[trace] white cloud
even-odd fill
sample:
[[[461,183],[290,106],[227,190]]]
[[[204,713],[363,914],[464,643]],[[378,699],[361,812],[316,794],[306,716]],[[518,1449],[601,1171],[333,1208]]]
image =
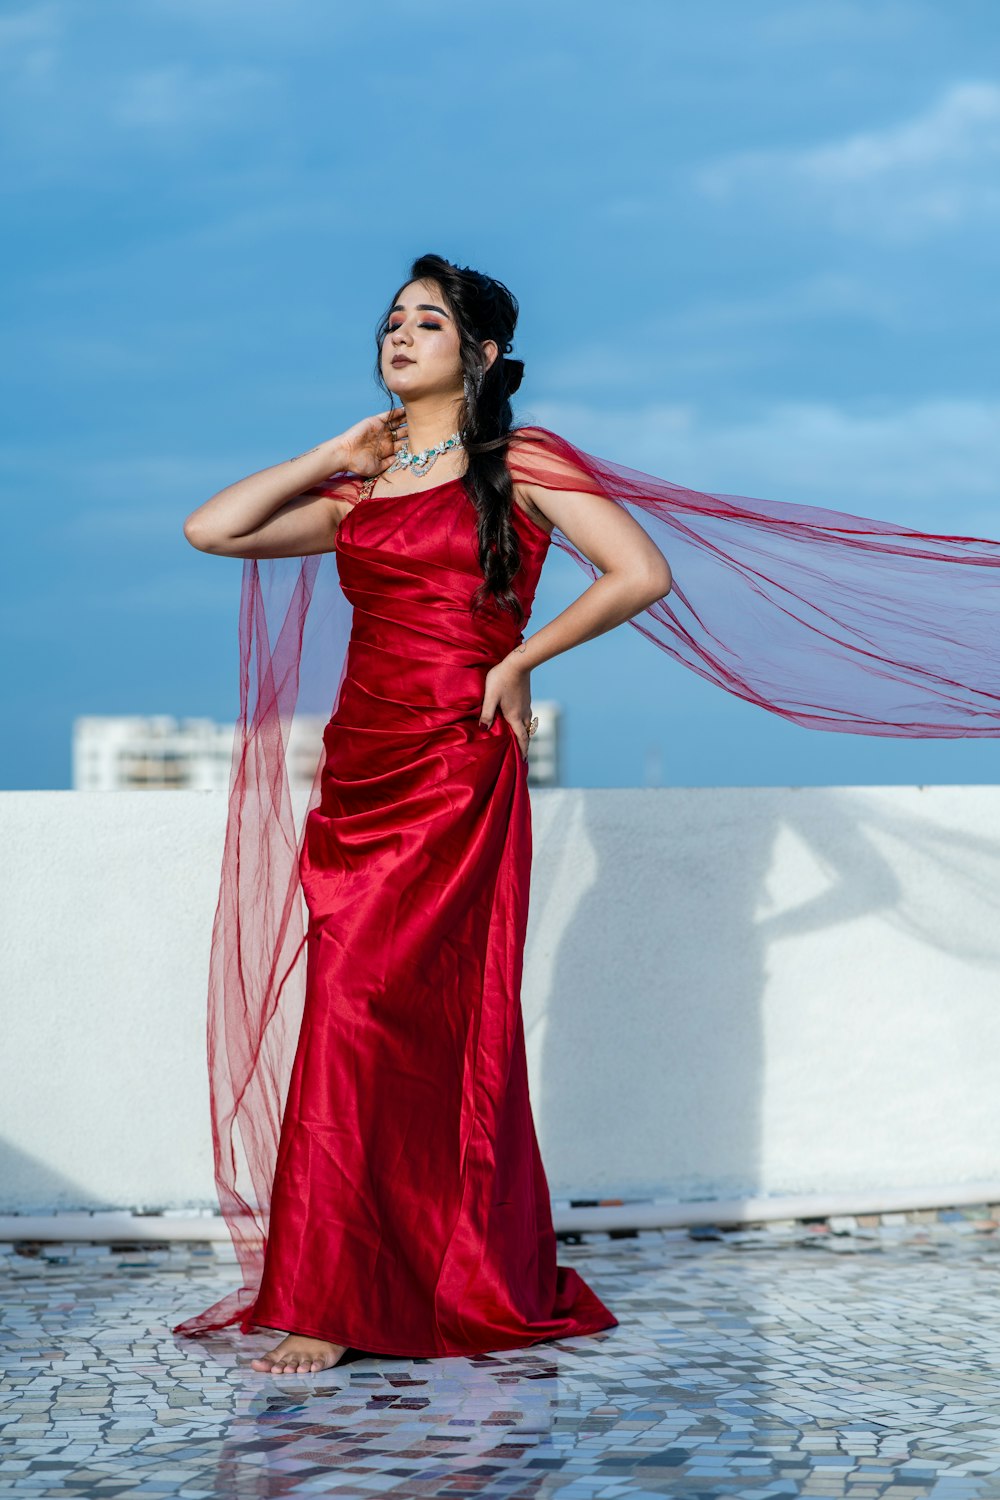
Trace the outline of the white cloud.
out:
[[[43,0],[39,3],[0,15],[0,57],[9,62],[16,58],[17,49],[29,49],[40,44],[48,45],[57,39],[61,31],[61,7],[52,0]]]
[[[846,317],[882,330],[909,334],[914,328],[914,312],[897,281],[877,285],[851,273],[820,271],[755,295],[726,297],[724,285],[718,293],[646,318],[637,336],[624,348],[620,338],[605,342],[599,339],[572,345],[566,352],[544,357],[533,365],[533,376],[542,379],[548,388],[585,394],[595,389],[632,391],[643,382],[662,383],[666,370],[674,380],[745,371],[758,373],[767,356],[781,348],[777,340],[785,329],[800,334],[803,327],[827,320],[841,324]],[[918,318],[925,329],[933,322],[933,310],[921,305]],[[766,344],[759,334],[768,333]]]
[[[139,71],[119,81],[111,96],[108,112],[109,118],[114,125],[157,131],[183,132],[193,127],[217,127],[243,122],[249,107],[257,107],[274,86],[274,79],[265,70],[247,66],[230,65],[214,71],[204,71],[185,64],[168,64]]]
[[[851,409],[828,402],[787,401],[770,404],[751,416],[728,422],[715,420],[691,404],[656,404],[619,413],[579,403],[538,403],[518,416],[558,431],[584,450],[695,489],[824,506],[847,512],[881,518],[940,534],[963,534],[1000,539],[1000,401],[930,398],[907,404],[871,403]]]
[[[858,133],[839,143],[804,153],[801,162],[811,174],[834,185],[865,181],[880,182],[895,173],[910,169],[927,170],[988,161],[1000,153],[1000,88],[991,83],[968,83],[952,87],[935,106],[920,116],[881,132]]]
[[[202,153],[215,137],[246,131],[249,125],[273,114],[275,93],[284,86],[282,76],[267,61],[262,66],[223,59],[166,59],[158,63],[134,62],[126,53],[133,38],[126,26],[122,39],[123,57],[100,47],[78,16],[51,0],[0,18],[0,127],[9,187],[79,183],[85,171],[96,169],[99,180],[105,180],[117,159],[160,160],[164,149]]]
[[[757,39],[767,46],[811,46],[863,41],[870,43],[875,37],[897,39],[910,33],[925,20],[922,6],[915,0],[883,0],[876,7],[867,0],[809,0],[808,5],[794,0],[791,4],[774,9],[764,8],[760,14],[750,17]]]
[[[880,130],[861,131],[816,147],[739,152],[694,169],[694,186],[707,198],[729,203],[741,196],[766,200],[792,215],[810,214],[843,233],[867,235],[903,243],[936,232],[1000,218],[1000,184],[996,181],[1000,150],[1000,86],[990,81],[969,81],[950,86],[931,107],[915,117]]]
[[[42,3],[0,15],[0,70],[4,77],[4,89],[8,91],[22,87],[30,89],[44,84],[51,78],[57,67],[59,46],[62,34],[62,9],[52,0],[42,0]]]
[[[897,286],[877,286],[854,274],[836,271],[821,271],[796,281],[782,284],[771,292],[739,298],[727,298],[724,294],[679,308],[668,320],[671,334],[692,333],[701,337],[713,328],[726,333],[742,328],[755,330],[780,324],[794,326],[805,320],[850,316],[880,326],[900,331],[913,327],[909,311],[900,301]]]

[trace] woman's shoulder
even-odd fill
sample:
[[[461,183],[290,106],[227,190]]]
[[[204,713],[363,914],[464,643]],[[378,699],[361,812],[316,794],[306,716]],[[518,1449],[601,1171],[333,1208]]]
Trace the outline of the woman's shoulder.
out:
[[[509,438],[507,453],[543,451],[557,447],[562,441],[557,434],[541,425],[533,423],[527,423],[512,429]]]
[[[527,424],[512,433],[507,452],[507,463],[512,479],[523,487],[537,487],[545,489],[589,489],[593,486],[586,456],[571,443],[552,430],[539,424]]]
[[[545,460],[561,452],[561,440],[557,434],[540,424],[530,423],[511,430],[506,450],[506,462],[513,478],[527,484],[537,479]]]

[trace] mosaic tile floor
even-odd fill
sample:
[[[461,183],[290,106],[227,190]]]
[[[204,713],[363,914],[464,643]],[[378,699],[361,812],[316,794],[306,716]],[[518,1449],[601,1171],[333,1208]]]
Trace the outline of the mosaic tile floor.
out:
[[[830,1224],[750,1231],[647,1231],[629,1238],[594,1234],[561,1246],[560,1261],[576,1265],[622,1319],[604,1334],[473,1359],[412,1360],[363,1357],[316,1375],[278,1378],[248,1368],[273,1335],[193,1341],[174,1337],[168,1327],[240,1282],[229,1251],[187,1244],[126,1249],[70,1243],[0,1247],[4,1283],[1,1493],[19,1496],[199,1497],[388,1496],[590,1500],[606,1497],[835,1496],[971,1500],[1000,1495],[1000,1230],[957,1214],[952,1223],[890,1223],[835,1232]]]

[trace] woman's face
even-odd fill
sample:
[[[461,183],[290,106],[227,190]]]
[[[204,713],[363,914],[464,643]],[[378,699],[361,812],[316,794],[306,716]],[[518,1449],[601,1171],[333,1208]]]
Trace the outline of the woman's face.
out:
[[[403,400],[432,395],[454,398],[463,396],[464,388],[458,329],[437,283],[420,280],[408,284],[400,293],[390,313],[381,352],[382,376],[389,390]],[[490,364],[498,351],[494,341],[487,341],[483,346],[486,359]]]

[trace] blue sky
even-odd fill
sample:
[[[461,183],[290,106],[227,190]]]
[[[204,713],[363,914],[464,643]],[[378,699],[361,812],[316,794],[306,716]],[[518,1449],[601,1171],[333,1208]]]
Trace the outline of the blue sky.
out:
[[[0,786],[68,787],[71,723],[78,713],[236,714],[236,615],[242,563],[197,553],[182,537],[183,517],[222,485],[320,442],[385,403],[372,378],[376,319],[415,255],[431,250],[502,278],[522,303],[515,348],[528,367],[515,414],[559,430],[583,448],[696,488],[832,506],[940,532],[1000,537],[996,246],[1000,224],[1000,24],[993,0],[867,1],[545,3],[344,5],[325,0],[104,0],[12,4],[0,13],[0,112],[6,203],[2,479],[6,536],[2,610],[8,708]],[[699,681],[626,625],[535,670],[532,694],[564,705],[567,781],[578,786],[993,782],[997,741],[908,742],[802,730]],[[553,547],[531,622],[542,625],[587,585],[585,575]]]

